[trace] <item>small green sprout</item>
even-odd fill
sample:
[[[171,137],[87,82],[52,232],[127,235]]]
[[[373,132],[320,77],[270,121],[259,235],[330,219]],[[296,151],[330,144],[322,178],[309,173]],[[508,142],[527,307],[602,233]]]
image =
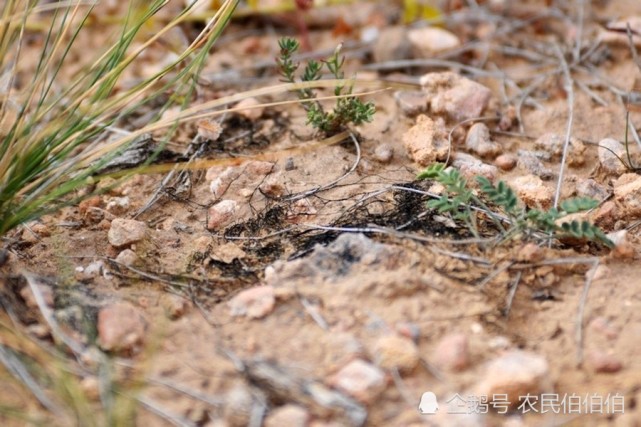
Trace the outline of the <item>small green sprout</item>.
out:
[[[365,103],[355,96],[349,96],[338,98],[335,106],[331,112],[325,111],[322,105],[316,99],[315,90],[308,88],[298,90],[298,94],[307,113],[307,123],[316,129],[328,135],[335,134],[345,129],[348,124],[358,125],[372,121],[375,113],[375,105],[370,102]],[[345,78],[342,69],[346,58],[340,56],[341,45],[339,45],[331,56],[325,60],[318,61],[310,60],[305,66],[300,78],[301,82],[309,82],[321,79],[324,66],[335,79],[341,80]],[[293,60],[293,56],[299,48],[299,42],[291,38],[279,39],[280,55],[276,60],[280,73],[286,83],[296,83],[296,73],[301,65]],[[353,86],[348,86],[339,85],[334,88],[334,96],[352,95]]]
[[[475,206],[493,221],[502,234],[503,241],[516,236],[551,238],[573,237],[602,243],[609,247],[614,245],[600,228],[587,221],[563,221],[563,218],[571,214],[587,211],[598,206],[598,202],[588,198],[574,198],[562,202],[559,207],[546,210],[527,209],[510,187],[503,180],[494,186],[486,177],[476,176],[480,191],[495,209],[491,209],[485,202],[470,189],[467,182],[456,169],[446,169],[444,164],[435,163],[418,175],[418,179],[432,179],[446,187],[444,192],[439,198],[428,201],[427,206],[436,210],[440,213],[451,215],[454,219],[464,222],[472,234],[479,237]]]

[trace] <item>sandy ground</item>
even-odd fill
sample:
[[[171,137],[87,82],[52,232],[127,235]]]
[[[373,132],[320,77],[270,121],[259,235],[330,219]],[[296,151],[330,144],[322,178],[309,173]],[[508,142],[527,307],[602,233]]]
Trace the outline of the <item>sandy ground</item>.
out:
[[[373,123],[356,128],[359,141],[289,153],[288,148],[309,146],[317,140],[305,124],[304,112],[297,106],[261,109],[258,117],[226,115],[220,140],[204,146],[202,157],[214,159],[247,157],[251,159],[192,173],[163,187],[160,199],[138,215],[164,179],[159,175],[139,175],[96,199],[43,218],[34,234],[19,229],[4,272],[3,295],[10,293],[20,321],[32,328],[44,323],[17,273],[25,270],[47,279],[58,321],[86,349],[105,347],[98,313],[127,300],[130,314],[102,321],[131,332],[134,344],[112,353],[115,383],[139,374],[147,382],[141,394],[163,410],[162,417],[142,405],[137,412],[135,425],[294,425],[327,426],[358,425],[363,418],[367,426],[606,426],[641,426],[639,339],[641,335],[641,266],[638,262],[638,226],[624,204],[600,223],[605,232],[628,229],[628,254],[613,253],[595,244],[532,246],[517,239],[496,247],[458,243],[468,232],[424,207],[429,196],[406,190],[428,191],[432,183],[414,181],[422,167],[409,158],[403,137],[418,119],[400,108],[395,88],[370,96],[379,110]],[[498,13],[483,4],[483,16],[501,17],[497,25],[469,20],[444,26],[468,45],[482,39],[476,48],[443,57],[475,68],[466,76],[488,87],[493,95],[482,115],[497,118],[513,115],[520,98],[511,85],[515,81],[523,91],[543,73],[558,70],[532,87],[522,109],[522,129],[516,119],[501,132],[496,120],[487,122],[500,153],[522,157],[522,150],[537,151],[536,139],[547,133],[565,136],[569,117],[568,96],[553,46],[564,46],[570,60],[578,12],[573,1],[558,5],[564,17],[537,18],[545,2],[526,2]],[[604,171],[595,144],[605,138],[625,139],[625,108],[608,84],[626,92],[637,90],[641,75],[626,44],[606,43],[570,71],[575,80],[572,136],[585,144],[584,161],[565,168],[562,197],[574,196],[583,181],[592,178],[608,194],[621,174]],[[251,68],[274,57],[277,37],[268,33],[274,22],[258,19],[231,24],[223,51],[215,51],[204,74],[216,82],[198,95],[206,99],[253,85],[276,82],[271,69]],[[445,413],[444,400],[457,393],[467,397],[489,391],[588,396],[623,396],[625,411],[615,409],[527,413],[515,407],[505,415],[493,409],[461,415]],[[610,1],[586,5],[583,52],[592,48],[606,24],[625,16],[641,16],[641,5],[634,1]],[[145,237],[118,249],[107,238],[115,218],[134,219],[145,224]],[[329,27],[313,28],[310,39],[315,50],[332,49],[341,38],[351,40],[381,13],[373,7],[353,33],[334,37]],[[387,73],[363,72],[362,76],[414,83],[432,68],[398,68]],[[231,217],[211,227],[211,208],[224,199],[237,202]],[[541,164],[550,171],[543,185],[553,193],[559,173],[560,157],[550,154]],[[418,408],[422,393],[432,391],[442,404],[437,415],[421,415]],[[183,153],[198,128],[193,124],[182,129],[169,148]],[[498,170],[497,179],[510,181],[533,172],[521,163],[510,171]],[[375,63],[371,56],[359,56],[347,47],[349,69]],[[454,132],[453,152],[469,152],[463,141],[469,122]],[[498,373],[491,365],[521,354],[536,360],[522,360]],[[131,267],[111,262],[127,247],[136,254]],[[225,173],[233,177],[228,187],[212,193],[211,182]],[[97,395],[98,377],[84,373],[86,394]],[[0,400],[10,406],[17,386],[5,385],[0,392]],[[264,152],[280,153],[266,164],[250,158]],[[345,369],[357,360],[368,366],[352,376]],[[215,79],[226,69],[239,70],[225,83]],[[504,72],[504,79],[481,75],[480,70]],[[458,123],[446,114],[441,116],[448,131]],[[586,289],[587,272],[598,264],[596,276]],[[521,54],[509,55],[495,47],[521,48]],[[394,154],[389,161],[381,157],[381,146]],[[641,123],[641,114],[631,111],[631,123]],[[95,262],[102,263],[97,272],[84,274]],[[45,343],[51,339],[45,328],[38,339]],[[507,36],[499,31],[520,24]],[[244,36],[244,25],[256,30]],[[344,10],[358,16],[353,5]],[[126,206],[116,206],[126,196]]]

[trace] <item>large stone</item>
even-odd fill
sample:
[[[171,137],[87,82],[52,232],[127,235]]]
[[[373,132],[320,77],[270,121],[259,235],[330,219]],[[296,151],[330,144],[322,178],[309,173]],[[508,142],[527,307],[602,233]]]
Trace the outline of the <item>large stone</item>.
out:
[[[208,230],[214,231],[219,229],[230,223],[233,219],[235,214],[238,209],[238,203],[233,200],[223,200],[209,208],[207,226]]]
[[[607,138],[600,141],[598,145],[598,155],[601,168],[608,173],[615,174],[620,174],[625,172],[626,168],[625,164],[620,160],[625,159],[626,155],[625,145],[616,139],[611,138]]]
[[[614,182],[614,194],[616,202],[621,206],[626,215],[633,216],[637,216],[641,215],[641,177],[633,173],[629,173],[623,175]]]
[[[304,408],[300,406],[292,404],[287,404],[271,411],[267,418],[265,420],[265,427],[306,427],[310,418],[309,412]]]
[[[491,92],[487,87],[452,72],[428,73],[419,79],[423,89],[430,97],[430,109],[432,113],[441,114],[446,114],[454,121],[459,122],[480,117],[490,101],[491,96]]]
[[[132,353],[136,351],[144,341],[146,328],[146,321],[141,311],[130,303],[126,302],[119,302],[106,306],[100,310],[98,316],[98,341],[101,348],[106,351],[121,353]]]
[[[261,318],[267,315],[273,310],[275,303],[275,294],[273,286],[258,286],[242,291],[228,302],[232,316],[246,316],[252,318]]]
[[[487,365],[482,379],[475,388],[474,394],[480,396],[487,396],[491,398],[498,395],[506,395],[511,407],[517,407],[520,396],[535,395],[545,392],[551,392],[552,383],[549,377],[549,370],[547,361],[542,357],[536,354],[519,350],[512,350],[490,361]]]
[[[483,123],[475,123],[469,130],[465,141],[465,145],[467,149],[483,157],[496,157],[500,152],[500,146],[491,140],[489,128]]]
[[[108,240],[111,245],[115,247],[123,247],[140,241],[144,239],[147,232],[147,228],[145,222],[120,218],[117,218],[112,221],[108,234]]]
[[[457,48],[462,44],[456,35],[444,29],[436,27],[425,27],[423,28],[417,28],[413,29],[408,32],[408,37],[413,49],[415,56],[419,58],[429,58],[439,53]]]
[[[447,335],[440,340],[433,353],[432,362],[441,369],[454,372],[460,371],[466,368],[470,364],[469,347],[467,336],[461,333],[453,333]]]
[[[375,347],[375,357],[376,361],[381,368],[388,369],[397,369],[401,372],[408,372],[412,370],[417,366],[420,359],[418,349],[414,342],[409,339],[393,334],[381,336],[376,342]]]
[[[552,189],[546,186],[538,176],[532,175],[526,175],[515,178],[509,183],[522,201],[528,206],[532,208],[547,209],[551,207],[554,194]]]
[[[405,146],[411,159],[423,166],[429,165],[437,161],[442,161],[446,159],[448,152],[448,144],[445,129],[426,115],[419,115],[415,125],[405,132],[402,139]]]

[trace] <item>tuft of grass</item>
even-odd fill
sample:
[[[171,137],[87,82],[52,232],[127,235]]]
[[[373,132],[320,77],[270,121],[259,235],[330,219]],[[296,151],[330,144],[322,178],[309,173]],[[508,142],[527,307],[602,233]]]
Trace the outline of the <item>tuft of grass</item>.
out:
[[[81,64],[70,60],[71,54],[91,27],[95,3],[78,0],[48,4],[33,0],[6,0],[0,7],[0,87],[0,237],[19,225],[76,200],[74,192],[95,181],[92,177],[108,162],[126,149],[136,136],[146,132],[144,128],[131,133],[117,128],[128,117],[153,103],[157,104],[170,90],[173,94],[150,120],[150,128],[171,105],[178,105],[185,110],[193,96],[198,76],[210,50],[229,20],[239,0],[226,0],[194,41],[165,67],[127,89],[121,84],[124,76],[145,50],[168,34],[171,29],[186,21],[194,4],[183,11],[145,41],[138,40],[142,29],[153,24],[156,14],[167,4],[166,0],[129,0],[125,16],[103,51]],[[28,42],[35,37],[41,44],[35,68],[28,76],[21,65],[28,60],[25,51],[33,52]],[[33,33],[33,22],[47,21],[41,32]],[[112,138],[108,143],[102,141],[106,137]]]
[[[305,88],[298,90],[298,95],[307,113],[308,124],[327,135],[333,135],[345,130],[349,124],[358,125],[372,121],[376,110],[374,104],[370,102],[365,103],[355,96],[343,96],[352,94],[353,85],[345,85],[338,83],[334,88],[334,94],[337,98],[334,108],[330,111],[326,111],[316,97],[315,91],[311,88]],[[345,58],[340,56],[340,44],[329,58],[319,61],[311,60],[306,63],[299,80],[305,82],[313,82],[321,79],[323,69],[326,68],[335,80],[344,81],[344,74],[342,70]],[[279,71],[285,82],[294,84],[297,79],[296,74],[301,64],[294,61],[293,57],[300,47],[299,42],[292,38],[279,39],[280,55],[276,60]]]
[[[438,198],[430,201],[426,204],[440,213],[450,215],[456,220],[462,221],[473,234],[478,237],[477,212],[473,207],[480,207],[501,232],[503,241],[518,236],[528,240],[537,238],[544,239],[558,239],[568,237],[598,242],[610,247],[614,246],[601,229],[587,221],[563,220],[569,215],[590,210],[598,206],[598,202],[588,198],[574,198],[561,202],[560,209],[552,208],[546,210],[528,209],[509,186],[503,180],[494,186],[487,178],[480,176],[475,177],[481,192],[489,202],[489,206],[470,189],[467,182],[456,169],[446,169],[445,164],[435,163],[418,175],[418,179],[431,179],[445,186],[445,192]]]

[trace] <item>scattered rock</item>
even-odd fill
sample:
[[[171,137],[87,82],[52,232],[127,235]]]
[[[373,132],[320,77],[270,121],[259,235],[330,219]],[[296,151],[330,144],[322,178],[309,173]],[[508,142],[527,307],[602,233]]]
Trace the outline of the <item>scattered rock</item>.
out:
[[[208,215],[207,226],[208,230],[213,231],[217,230],[230,223],[238,209],[238,203],[233,200],[222,200],[209,208]]]
[[[614,373],[619,372],[623,368],[623,364],[617,356],[613,354],[603,352],[599,350],[593,350],[588,353],[586,360],[588,364],[594,372],[599,373]]]
[[[520,198],[528,207],[548,209],[552,205],[552,201],[554,196],[553,190],[547,187],[539,177],[534,175],[526,175],[517,177],[510,182],[511,186]]]
[[[259,119],[263,115],[264,107],[257,107],[262,104],[255,98],[251,97],[242,100],[236,104],[235,108],[239,109],[236,113],[250,120],[255,121]]]
[[[306,427],[310,419],[310,415],[306,409],[300,406],[292,404],[287,404],[272,410],[265,420],[265,427],[281,427],[285,426],[298,427]]]
[[[424,91],[429,95],[431,112],[438,114],[446,114],[453,120],[458,122],[480,117],[490,101],[491,93],[487,87],[452,72],[442,72],[438,73],[430,73],[423,76],[420,81]]]
[[[264,183],[259,186],[260,191],[265,195],[272,198],[278,198],[283,196],[286,192],[284,186],[277,182],[268,179]]]
[[[584,179],[578,182],[576,186],[577,195],[581,197],[585,197],[594,199],[600,201],[607,199],[612,193],[610,189],[606,186],[600,184],[591,178],[587,178],[589,179]]]
[[[391,369],[396,368],[401,372],[408,372],[412,370],[417,366],[420,359],[418,349],[412,340],[394,334],[390,334],[380,337],[376,342],[374,348],[375,359],[378,365],[384,369]]]
[[[117,302],[101,309],[98,314],[98,341],[99,345],[103,350],[118,353],[132,353],[136,352],[144,340],[146,327],[146,321],[141,311],[130,303],[126,302]]]
[[[621,217],[621,211],[617,205],[614,200],[609,200],[602,204],[596,211],[592,216],[592,220],[594,224],[605,230],[612,229],[617,220]]]
[[[334,387],[350,395],[362,403],[373,403],[384,390],[386,386],[385,373],[377,367],[360,359],[356,359],[351,362],[329,379],[329,384]]]
[[[438,367],[453,372],[461,371],[468,367],[470,362],[469,349],[469,343],[466,335],[461,333],[451,333],[442,338],[437,345],[434,351],[431,361]]]
[[[415,125],[405,132],[402,139],[405,146],[411,159],[423,166],[429,165],[437,161],[442,161],[446,159],[448,152],[448,144],[444,127],[437,126],[437,123],[425,115],[419,115]]]
[[[99,207],[102,203],[102,200],[100,196],[94,196],[84,200],[80,202],[78,207],[80,215],[83,217],[85,217],[89,211],[93,208]]]
[[[552,133],[545,133],[535,141],[535,146],[539,149],[544,150],[550,154],[550,160],[558,160],[562,158],[563,151],[566,140],[564,136]],[[583,142],[575,138],[571,138],[566,161],[569,166],[575,167],[582,166],[585,162],[585,155],[586,147]]]
[[[635,217],[641,215],[641,176],[634,173],[629,173],[623,175],[614,182],[614,194],[616,202],[622,207],[625,216],[633,216]]]
[[[475,157],[465,153],[454,153],[452,165],[460,171],[462,176],[468,180],[468,184],[473,187],[473,186],[477,185],[475,178],[477,176],[483,176],[494,183],[498,175],[498,170],[495,166],[484,163]]]
[[[403,90],[395,92],[394,96],[397,104],[405,116],[413,117],[421,113],[425,113],[427,111],[429,98],[427,94],[423,91],[412,91]]]
[[[460,40],[452,33],[444,29],[436,27],[412,28],[408,33],[408,38],[412,46],[416,58],[428,58],[432,57],[436,54],[459,47],[461,44]]]
[[[613,174],[620,174],[625,172],[626,168],[624,164],[620,159],[626,159],[625,145],[616,139],[607,138],[600,141],[598,145],[598,157],[602,169],[608,173]]]
[[[117,218],[112,221],[108,234],[108,240],[111,245],[117,248],[123,247],[140,241],[144,239],[147,233],[147,227],[144,222],[120,218]]]
[[[212,141],[216,141],[220,136],[223,130],[223,128],[219,122],[209,119],[204,120],[197,121],[198,136],[206,140]]]
[[[487,365],[482,380],[477,384],[474,395],[489,396],[507,394],[507,399],[513,406],[517,405],[520,396],[537,394],[551,390],[551,381],[549,377],[548,363],[543,357],[529,352],[518,350],[511,350],[492,360]]]
[[[190,302],[185,298],[177,295],[169,294],[163,294],[161,298],[161,304],[164,309],[166,314],[169,319],[174,320],[181,318],[187,311],[190,306]]]
[[[232,242],[228,242],[220,246],[214,246],[211,251],[210,256],[211,259],[222,262],[226,264],[230,264],[235,260],[244,258],[246,254],[239,246]]]
[[[279,287],[284,283],[290,283],[303,278],[309,283],[335,283],[341,280],[355,269],[363,267],[369,270],[375,267],[387,270],[396,270],[406,254],[397,247],[383,244],[374,241],[362,234],[344,233],[331,243],[325,246],[318,244],[314,247],[310,255],[306,257],[287,262],[277,261],[265,270],[265,283]]]
[[[385,164],[390,163],[393,157],[394,153],[393,147],[389,144],[385,143],[381,143],[374,149],[374,158],[379,162]]]
[[[372,53],[375,62],[385,62],[402,60],[411,58],[412,54],[412,47],[409,40],[406,26],[392,26],[382,29],[378,38],[374,45]]]
[[[489,128],[483,123],[475,123],[469,130],[465,141],[465,145],[467,149],[483,157],[494,157],[500,153],[500,147],[496,142],[491,141]]]
[[[245,166],[243,172],[252,177],[263,177],[269,174],[273,171],[274,167],[274,163],[263,161],[249,161]]]
[[[517,163],[518,159],[515,155],[510,153],[505,153],[507,154],[502,154],[497,157],[494,162],[496,166],[500,169],[504,171],[510,171],[515,168]]]
[[[84,268],[80,266],[76,268],[75,275],[76,280],[83,282],[90,281],[98,277],[102,276],[104,269],[104,263],[102,260],[98,260],[91,263]]]
[[[548,180],[554,177],[554,174],[549,168],[548,169],[534,152],[523,150],[518,150],[518,165],[523,169],[528,172],[541,178],[541,179]]]
[[[256,319],[264,317],[273,311],[275,304],[275,295],[273,286],[257,286],[241,292],[231,299],[228,303],[232,316],[245,316]]]
[[[122,251],[121,251],[115,259],[115,261],[122,264],[126,266],[132,266],[138,261],[138,257],[134,251],[130,249],[126,249]]]
[[[106,210],[114,214],[120,214],[124,213],[129,209],[130,205],[130,200],[128,196],[121,197],[112,197],[107,200]]]
[[[35,243],[39,241],[43,237],[50,236],[51,232],[48,226],[42,223],[37,222],[33,222],[24,227],[21,237],[24,242],[29,243]]]
[[[250,416],[255,406],[255,404],[250,391],[246,386],[241,385],[237,385],[225,395],[225,404],[223,407],[224,416],[225,420],[230,427],[244,427],[249,425]]]
[[[210,168],[207,172],[206,179],[210,180],[210,190],[214,197],[219,198],[223,196],[233,181],[237,179],[241,175],[241,170],[237,167],[229,167],[221,172],[219,168]]]

